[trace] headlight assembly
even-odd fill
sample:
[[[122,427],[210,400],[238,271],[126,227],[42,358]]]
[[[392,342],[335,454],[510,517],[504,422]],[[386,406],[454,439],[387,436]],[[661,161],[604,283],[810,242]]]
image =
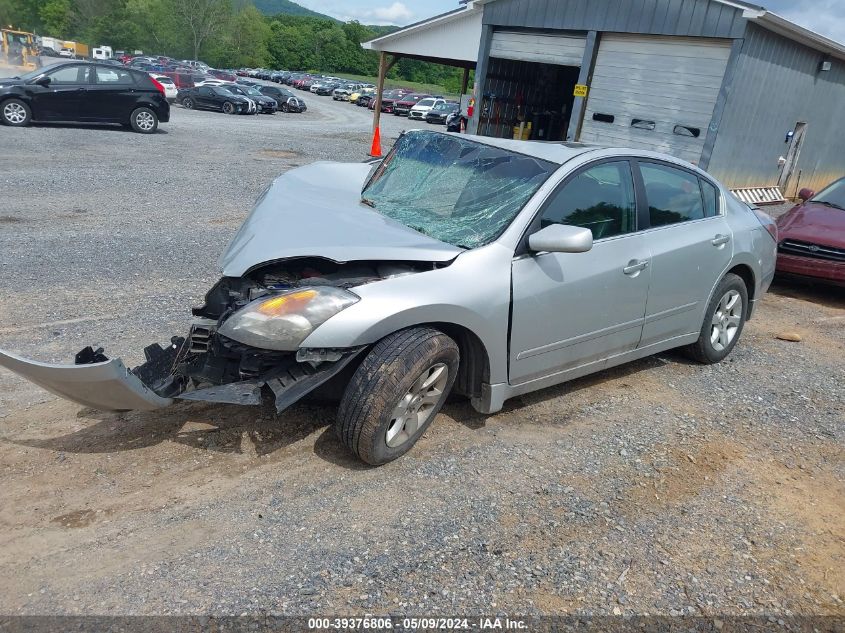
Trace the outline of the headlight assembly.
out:
[[[302,288],[274,294],[257,299],[236,312],[226,320],[218,330],[221,335],[249,346],[261,349],[281,351],[296,351],[301,343],[320,325],[336,314],[360,300],[354,293],[335,287],[326,286]]]

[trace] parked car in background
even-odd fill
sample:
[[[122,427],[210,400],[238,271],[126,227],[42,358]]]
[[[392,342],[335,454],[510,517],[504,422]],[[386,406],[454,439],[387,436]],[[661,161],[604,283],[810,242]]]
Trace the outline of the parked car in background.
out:
[[[60,57],[69,58],[75,58],[76,54],[74,49],[70,47],[62,47],[58,53]]]
[[[235,84],[227,84],[225,89],[235,94],[244,96],[255,102],[258,113],[271,114],[275,114],[278,109],[278,104],[275,98],[263,94],[257,88],[246,86],[239,86]]]
[[[223,70],[209,69],[208,74],[218,79],[228,82],[235,82],[237,79],[237,75],[233,73]]]
[[[150,76],[163,86],[165,96],[170,103],[173,103],[176,99],[178,92],[178,88],[172,79],[168,75],[151,74]]]
[[[371,93],[372,94],[361,94],[354,103],[359,107],[369,107],[371,103],[375,100],[375,94]]]
[[[448,133],[449,132],[459,133],[466,129],[469,120],[465,113],[457,111],[447,116],[446,125]]]
[[[432,95],[417,93],[412,93],[402,97],[402,98],[396,101],[394,106],[393,113],[398,116],[408,116],[412,108],[423,99],[431,97]]]
[[[416,120],[421,121],[425,120],[425,116],[430,112],[433,107],[446,103],[445,99],[433,98],[426,98],[420,100],[416,105],[412,107],[409,113],[409,120]]]
[[[460,104],[452,102],[444,102],[436,105],[429,110],[424,117],[425,121],[430,124],[438,124],[445,125],[449,116],[458,112],[460,108]]]
[[[350,89],[345,87],[334,88],[334,90],[332,93],[333,100],[338,101],[348,101],[351,94],[352,94]]]
[[[407,453],[430,426],[453,389],[483,415],[499,411],[509,399],[678,347],[700,363],[715,364],[729,357],[774,276],[776,248],[770,225],[701,169],[670,156],[654,152],[451,135],[430,131],[411,131],[401,136],[381,164],[320,162],[286,172],[267,188],[220,260],[221,276],[196,310],[186,337],[144,350],[149,362],[128,371],[122,362],[88,348],[77,355],[76,365],[48,365],[0,351],[0,365],[63,397],[101,410],[160,409],[181,400],[260,406],[265,393],[279,413],[328,381],[343,391],[334,426],[339,440],[365,463],[382,465]]]
[[[777,265],[778,273],[801,276],[845,285],[845,177],[836,181],[817,194],[805,188],[799,194],[801,203],[777,219],[779,243]]]
[[[200,86],[180,92],[179,99],[183,107],[187,109],[203,109],[220,111],[227,114],[254,114],[258,111],[255,102],[246,96],[235,94],[222,86]]]
[[[98,123],[118,123],[141,133],[154,133],[160,122],[169,122],[170,109],[163,85],[144,72],[97,63],[81,62],[61,62],[46,68],[41,68],[15,77],[0,79],[0,122],[13,126],[25,126],[34,121],[56,121]]]
[[[297,97],[291,92],[284,88],[273,86],[261,86],[257,89],[264,95],[275,99],[278,105],[278,110],[282,112],[302,113],[306,111],[307,107],[305,101]]]
[[[374,94],[374,89],[368,88],[364,88],[360,90],[353,92],[349,95],[348,101],[353,104],[357,104],[357,102],[361,96]]]

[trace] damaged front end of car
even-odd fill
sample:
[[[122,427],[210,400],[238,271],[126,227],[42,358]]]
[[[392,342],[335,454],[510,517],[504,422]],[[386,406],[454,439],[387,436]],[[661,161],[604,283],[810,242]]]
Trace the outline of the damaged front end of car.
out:
[[[339,374],[360,356],[365,347],[338,349],[306,349],[299,346],[323,322],[360,299],[349,288],[432,268],[432,263],[398,262],[363,262],[339,263],[320,258],[297,258],[260,267],[241,277],[224,277],[207,293],[204,305],[193,310],[194,317],[186,337],[173,337],[168,345],[154,344],[144,349],[145,363],[130,369],[119,359],[109,359],[102,349],[84,348],[70,365],[45,364],[0,351],[0,365],[57,395],[98,410],[153,410],[170,405],[174,400],[200,401],[242,405],[258,405],[270,398],[279,413]]]

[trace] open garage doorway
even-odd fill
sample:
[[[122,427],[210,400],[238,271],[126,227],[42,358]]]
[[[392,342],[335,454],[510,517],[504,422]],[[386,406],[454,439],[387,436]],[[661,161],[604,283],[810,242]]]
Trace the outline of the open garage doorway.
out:
[[[574,100],[574,89],[579,77],[580,67],[505,59],[491,57],[481,97],[478,134],[492,137],[547,141],[561,141],[566,139]]]

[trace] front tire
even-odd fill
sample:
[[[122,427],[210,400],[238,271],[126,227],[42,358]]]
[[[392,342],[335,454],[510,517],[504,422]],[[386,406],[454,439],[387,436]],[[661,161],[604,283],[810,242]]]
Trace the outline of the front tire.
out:
[[[156,132],[158,125],[158,117],[150,108],[142,107],[134,110],[130,116],[130,125],[135,132],[145,134],[151,134]]]
[[[460,358],[458,346],[451,338],[434,328],[420,327],[397,332],[380,341],[368,354],[351,379],[340,403],[335,429],[342,443],[364,462],[373,465],[381,465],[397,459],[410,450],[431,424],[448,396],[457,375]]]
[[[30,107],[22,100],[13,98],[4,101],[0,107],[0,120],[3,124],[16,127],[21,127],[28,126],[32,119],[32,115]]]
[[[195,105],[193,99],[186,97],[182,102],[182,106],[186,109],[194,109]]]
[[[289,111],[289,106],[287,103],[283,103],[280,107],[280,111],[284,113],[288,113]]]
[[[702,364],[715,364],[725,359],[735,347],[743,331],[748,311],[748,292],[744,281],[736,274],[728,274],[719,283],[706,312],[699,340],[685,349],[688,355]]]

